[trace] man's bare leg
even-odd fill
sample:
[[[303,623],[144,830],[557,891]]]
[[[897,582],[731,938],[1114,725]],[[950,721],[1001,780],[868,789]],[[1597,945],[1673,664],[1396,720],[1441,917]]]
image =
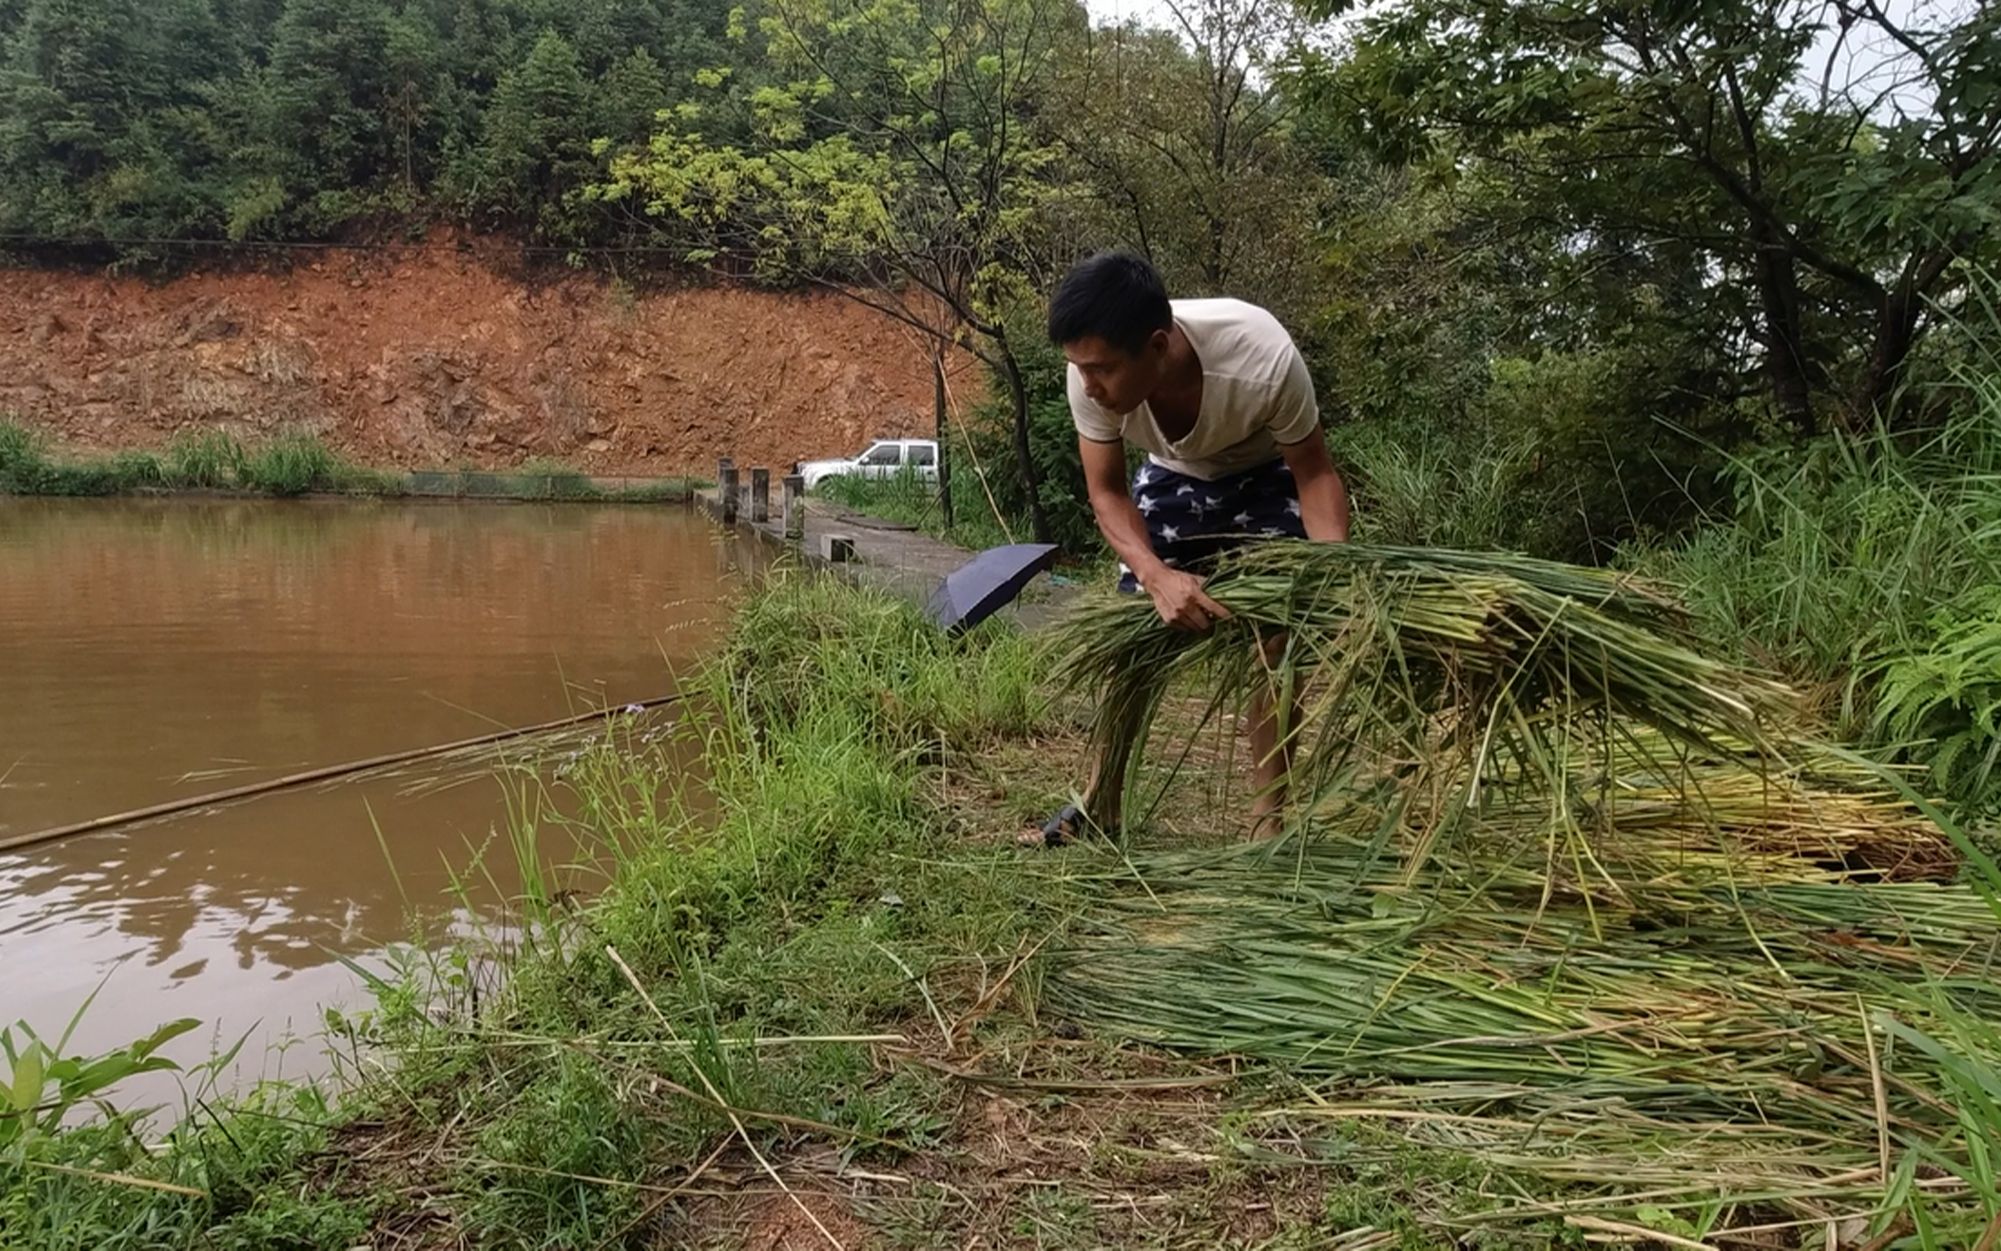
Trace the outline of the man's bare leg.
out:
[[[1093,758],[1088,776],[1076,805],[1065,805],[1040,828],[1031,826],[1021,834],[1020,841],[1026,844],[1058,845],[1083,834],[1089,826],[1108,832],[1115,832],[1120,826],[1131,738],[1132,731],[1125,739],[1126,747],[1116,749],[1101,747]]]
[[[1287,637],[1282,634],[1267,637],[1259,644],[1267,679],[1257,684],[1248,707],[1248,730],[1253,762],[1253,799],[1248,840],[1278,835],[1282,827],[1292,761],[1292,734],[1288,733],[1284,742],[1280,742],[1276,671],[1285,651]],[[1297,732],[1299,713],[1296,698],[1287,712],[1286,722],[1290,731]]]
[[[1108,769],[1106,757],[1102,753],[1094,761],[1081,798],[1082,813],[1091,823],[1106,831],[1115,831],[1119,826],[1125,781],[1122,762],[1116,767]]]
[[[1254,796],[1248,838],[1262,838],[1280,833],[1292,760],[1292,736],[1297,734],[1299,714],[1296,697],[1287,715],[1288,739],[1281,744],[1276,707],[1277,670],[1287,646],[1288,636],[1278,633],[1261,640],[1260,650],[1267,679],[1258,683],[1250,699],[1248,732],[1253,759]],[[1032,827],[1024,833],[1024,841],[1042,840],[1053,845],[1083,832],[1086,823],[1110,832],[1119,828],[1129,761],[1128,751],[1139,730],[1136,724],[1125,729],[1119,740],[1125,747],[1096,755],[1075,813],[1067,807],[1039,831]]]

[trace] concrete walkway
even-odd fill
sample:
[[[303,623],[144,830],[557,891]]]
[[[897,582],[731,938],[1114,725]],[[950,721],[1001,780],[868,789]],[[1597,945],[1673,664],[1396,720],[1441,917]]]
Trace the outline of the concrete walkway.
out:
[[[923,606],[946,575],[972,558],[975,553],[900,523],[872,517],[816,496],[806,499],[804,543],[796,550],[786,541],[777,515],[766,523],[752,523],[740,509],[736,525],[801,558],[806,565],[836,571],[862,585],[895,593]],[[1015,618],[1024,628],[1037,629],[1057,617],[1061,607],[1079,588],[1073,584],[1057,585],[1047,573],[1037,575],[1015,602],[1001,614]],[[828,559],[831,541],[838,537],[852,541],[856,561],[837,565]],[[712,517],[720,521],[721,509],[716,489],[697,492],[696,501]]]

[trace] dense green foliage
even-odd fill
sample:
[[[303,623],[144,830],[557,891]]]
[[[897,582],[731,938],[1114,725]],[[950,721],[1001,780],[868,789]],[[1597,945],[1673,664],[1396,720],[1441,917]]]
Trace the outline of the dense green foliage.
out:
[[[433,216],[522,229],[564,243],[612,231],[597,215],[567,207],[567,198],[597,172],[591,141],[638,143],[647,136],[656,110],[675,102],[693,69],[716,59],[725,11],[693,0],[600,0],[574,5],[525,0],[164,0],[25,0],[0,6],[0,232],[66,241],[150,238],[297,239],[370,222],[420,221]]]
[[[1821,694],[1830,720],[1841,733],[1890,747],[1930,766],[1934,788],[1963,802],[1990,807],[1997,797],[1994,768],[2001,759],[2001,701],[1993,649],[2001,633],[2001,495],[2001,327],[1991,279],[1973,285],[1973,313],[1954,322],[1940,346],[1956,368],[1928,390],[1946,392],[1948,418],[1936,429],[1900,434],[1882,424],[1858,434],[1832,433],[1801,447],[1768,447],[1734,456],[1724,473],[1733,493],[1729,508],[1683,541],[1629,549],[1627,561],[1675,580],[1715,641],[1768,664]]]
[[[1339,120],[1364,151],[1426,172],[1438,186],[1461,186],[1489,219],[1521,231],[1497,246],[1562,284],[1546,292],[1538,323],[1558,339],[1622,327],[1646,333],[1624,345],[1636,365],[1719,403],[1757,379],[1773,414],[1798,433],[1865,422],[1901,381],[1936,301],[1954,302],[1965,293],[1965,257],[1991,251],[2001,179],[2001,16],[1990,6],[1945,6],[1900,16],[1873,4],[1831,6],[1782,0],[1719,0],[1674,6],[1414,0],[1366,16],[1351,55],[1311,74],[1321,92],[1359,105]],[[1658,357],[1658,348],[1693,339],[1708,350],[1684,357]]]

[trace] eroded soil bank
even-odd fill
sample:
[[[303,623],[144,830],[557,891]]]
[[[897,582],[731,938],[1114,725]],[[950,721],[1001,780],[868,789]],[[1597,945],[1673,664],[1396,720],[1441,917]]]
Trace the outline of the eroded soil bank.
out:
[[[640,289],[586,274],[524,275],[444,239],[423,247],[380,252],[332,251],[288,266],[192,273],[166,281],[46,268],[0,268],[0,415],[10,415],[77,451],[157,447],[182,430],[217,427],[250,441],[285,429],[311,433],[351,460],[378,467],[506,467],[549,457],[598,474],[663,474],[710,469],[720,454],[763,465],[850,452],[873,437],[923,433],[934,421],[929,354],[903,325],[839,296],[714,287]],[[975,364],[956,361],[951,385],[962,402],[981,385]]]

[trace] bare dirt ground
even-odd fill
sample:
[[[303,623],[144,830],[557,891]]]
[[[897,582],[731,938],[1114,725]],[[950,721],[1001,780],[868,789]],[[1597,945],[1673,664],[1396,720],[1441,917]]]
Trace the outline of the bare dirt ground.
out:
[[[49,433],[61,447],[76,451],[159,447],[181,431],[221,428],[249,442],[287,430],[311,433],[351,460],[378,467],[507,467],[549,457],[598,474],[711,471],[718,455],[764,466],[855,451],[875,437],[926,433],[933,427],[933,386],[927,346],[905,326],[839,295],[712,287],[637,289],[590,274],[523,275],[442,237],[419,250],[328,253],[280,267],[192,273],[166,281],[46,268],[0,268],[0,414]],[[981,390],[979,370],[969,357],[951,362],[953,398],[962,404]]]

